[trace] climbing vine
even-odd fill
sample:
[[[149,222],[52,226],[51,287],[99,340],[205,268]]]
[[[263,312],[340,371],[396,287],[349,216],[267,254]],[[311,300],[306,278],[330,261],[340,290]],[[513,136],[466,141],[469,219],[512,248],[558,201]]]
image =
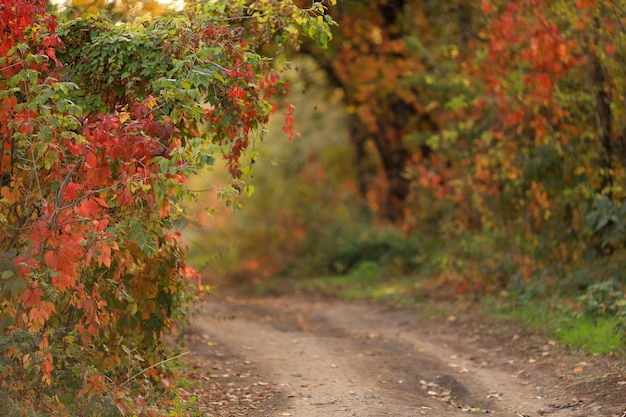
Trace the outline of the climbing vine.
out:
[[[0,399],[12,413],[31,411],[59,415],[159,415],[158,408],[145,399],[154,382],[164,381],[162,336],[184,317],[193,287],[200,289],[199,276],[185,262],[185,246],[172,224],[182,214],[182,204],[195,195],[187,186],[187,178],[224,158],[234,181],[222,194],[235,195],[243,184],[240,157],[252,140],[262,139],[263,126],[277,109],[276,100],[287,90],[274,56],[264,54],[271,39],[276,54],[298,47],[300,35],[310,36],[324,44],[331,38],[322,3],[301,10],[290,2],[269,0],[202,2],[161,18],[118,25],[98,16],[77,19],[58,25],[54,17],[46,13],[44,0],[13,0],[0,3],[0,254],[2,258],[0,290]],[[284,130],[294,135],[292,119],[287,118]]]

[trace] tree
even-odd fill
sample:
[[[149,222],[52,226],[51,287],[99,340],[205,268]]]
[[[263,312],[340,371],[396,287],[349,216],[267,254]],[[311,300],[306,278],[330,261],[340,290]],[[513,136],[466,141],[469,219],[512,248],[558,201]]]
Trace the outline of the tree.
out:
[[[429,162],[433,151],[425,142],[413,140],[419,135],[430,136],[444,129],[437,104],[446,87],[432,85],[432,80],[447,77],[447,84],[456,83],[454,72],[475,34],[474,20],[478,10],[475,2],[464,0],[434,3],[399,0],[373,0],[368,2],[346,1],[331,9],[333,16],[339,23],[334,33],[336,40],[329,50],[320,50],[312,46],[304,49],[312,55],[327,75],[330,82],[344,91],[346,105],[351,115],[351,136],[355,149],[357,166],[360,170],[357,181],[363,197],[371,190],[371,158],[379,159],[387,189],[378,210],[382,218],[399,225],[404,222],[407,200],[412,186],[407,169],[419,161]],[[368,149],[371,142],[375,151],[374,156]]]
[[[55,18],[45,12],[45,1],[7,0],[0,3],[0,194],[0,245],[3,264],[0,285],[0,396],[9,413],[38,412],[59,415],[157,414],[145,398],[151,382],[165,378],[160,372],[165,353],[160,339],[185,315],[185,305],[191,295],[189,278],[199,284],[197,275],[184,261],[185,246],[172,228],[183,202],[195,196],[186,186],[188,177],[224,158],[233,177],[233,186],[219,191],[223,196],[236,195],[244,185],[239,159],[251,141],[262,139],[264,124],[276,109],[275,98],[286,92],[280,65],[260,51],[272,42],[275,56],[297,46],[301,33],[326,44],[330,37],[322,3],[301,10],[290,2],[270,0],[201,2],[163,18],[115,24],[103,18],[74,19],[58,27]],[[285,130],[293,135],[292,121],[287,117]]]
[[[104,12],[111,20],[118,21],[132,21],[133,19],[147,16],[154,17],[163,16],[174,9],[176,3],[166,3],[155,0],[144,0],[140,1],[126,0],[117,0],[113,1],[101,0],[71,0],[67,6],[69,10],[66,11],[74,17],[84,16],[90,14],[98,14]]]
[[[624,208],[624,49],[624,2],[598,0],[564,1],[529,0],[519,1],[458,1],[450,2],[373,0],[368,2],[343,1],[331,10],[339,25],[335,30],[335,42],[324,52],[307,43],[303,47],[325,73],[329,83],[343,93],[343,99],[350,116],[351,139],[356,155],[358,189],[383,219],[401,226],[407,236],[416,236],[427,248],[441,251],[420,257],[437,260],[435,278],[442,284],[458,285],[459,291],[498,291],[514,282],[522,288],[534,280],[543,288],[557,289],[570,279],[559,279],[594,259],[603,264],[615,262],[626,243]],[[387,184],[383,193],[372,198],[382,180]]]
[[[584,268],[589,259],[623,248],[625,239],[622,207],[624,198],[623,120],[623,25],[623,7],[615,7],[619,3],[599,1],[557,2],[530,0],[526,1],[482,1],[483,22],[474,54],[461,69],[469,87],[444,100],[446,130],[428,139],[434,154],[442,162],[437,174],[442,180],[435,184],[422,180],[425,170],[417,166],[414,184],[419,184],[412,199],[428,194],[433,210],[431,219],[437,233],[447,239],[462,242],[454,253],[455,260],[464,257],[466,261],[448,261],[446,274],[463,283],[461,288],[503,288],[515,280],[520,287],[535,279],[545,288],[553,289],[562,284],[556,277],[577,268]]]

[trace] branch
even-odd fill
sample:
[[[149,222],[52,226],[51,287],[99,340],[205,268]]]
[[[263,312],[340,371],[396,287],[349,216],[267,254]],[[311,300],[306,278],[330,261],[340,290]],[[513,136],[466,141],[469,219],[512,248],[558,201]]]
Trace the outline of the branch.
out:
[[[130,377],[125,381],[122,384],[122,386],[129,384],[131,381],[145,373],[151,369],[168,362],[179,358],[186,355],[191,352],[183,352],[183,353],[156,363],[138,372]]]

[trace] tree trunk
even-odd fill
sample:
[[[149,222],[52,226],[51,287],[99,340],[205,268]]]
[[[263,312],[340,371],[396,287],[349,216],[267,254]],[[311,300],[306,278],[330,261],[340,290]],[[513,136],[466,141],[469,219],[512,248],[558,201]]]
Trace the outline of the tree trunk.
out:
[[[382,161],[387,187],[382,206],[381,215],[390,222],[396,225],[401,225],[405,217],[405,203],[410,191],[410,180],[405,176],[408,162],[410,158],[410,152],[402,146],[390,147],[388,140],[383,137],[391,132],[387,131],[383,131],[375,138],[375,142]]]
[[[614,152],[612,140],[612,130],[613,116],[611,108],[611,99],[606,80],[605,70],[594,50],[598,47],[596,38],[591,41],[593,47],[587,54],[587,61],[592,91],[593,91],[596,103],[595,113],[602,151],[599,162],[599,166],[602,171],[602,176],[601,191],[608,190],[607,198],[611,198],[611,189],[613,185],[613,164]],[[596,18],[596,27],[600,31],[600,22]]]

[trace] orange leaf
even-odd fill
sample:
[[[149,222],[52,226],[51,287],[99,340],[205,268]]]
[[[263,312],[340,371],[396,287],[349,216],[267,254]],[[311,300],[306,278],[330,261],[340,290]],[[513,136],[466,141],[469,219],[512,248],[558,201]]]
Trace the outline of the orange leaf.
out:
[[[78,207],[78,214],[84,217],[97,217],[99,210],[100,204],[93,198],[84,199]]]
[[[59,248],[56,250],[50,250],[45,253],[44,258],[48,267],[58,273],[58,277],[53,277],[52,281],[53,285],[63,291],[64,291],[75,283],[77,277],[76,264],[78,257],[82,256],[82,251],[78,250],[80,245],[71,245],[74,246],[79,246],[75,250],[65,247]]]
[[[96,252],[97,254],[96,258],[100,266],[104,265],[108,268],[110,268],[111,264],[111,254],[112,248],[109,246],[103,244],[99,246]]]
[[[39,308],[35,307],[33,307],[29,312],[29,318],[31,323],[34,324],[36,329],[40,329],[45,323],[49,316],[45,311]]]
[[[25,306],[29,307],[34,306],[38,306],[41,302],[41,298],[43,294],[42,290],[36,286],[38,284],[34,283],[30,288],[26,289],[22,297],[22,300]]]
[[[99,205],[103,207],[108,208],[108,204],[107,203],[104,199],[96,197],[93,197],[93,198]]]
[[[52,362],[52,358],[50,354],[48,354],[44,360],[44,362],[42,366],[42,370],[46,373],[48,373],[52,372],[53,368]]]
[[[82,189],[83,185],[78,183],[72,182],[68,182],[70,183],[67,183],[63,190],[63,196],[68,199],[71,200],[75,200],[77,197],[77,191]]]
[[[591,8],[596,7],[595,1],[593,0],[576,0],[576,6],[578,9]]]
[[[87,154],[85,158],[85,166],[88,168],[94,168],[97,166],[97,162],[96,155],[92,152],[91,152]]]

